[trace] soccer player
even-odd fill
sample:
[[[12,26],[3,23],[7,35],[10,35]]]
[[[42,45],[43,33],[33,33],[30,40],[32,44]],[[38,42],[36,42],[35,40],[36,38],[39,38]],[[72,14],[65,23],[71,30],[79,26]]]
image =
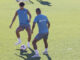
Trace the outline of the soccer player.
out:
[[[18,15],[19,19],[19,26],[16,30],[16,34],[18,39],[18,42],[15,44],[17,45],[21,43],[20,32],[24,30],[25,29],[27,31],[28,35],[28,43],[27,44],[29,48],[30,46],[31,34],[32,32],[30,27],[31,15],[29,11],[27,10],[29,9],[24,8],[25,5],[22,1],[20,4],[19,2],[20,9],[17,10],[11,24],[10,27],[11,28],[15,20],[17,15]],[[29,15],[29,20],[28,18]]]
[[[41,14],[41,12],[40,8],[37,8],[36,11],[37,17],[36,15],[34,22],[33,23],[32,30],[32,34],[35,27],[36,22],[38,24],[39,32],[35,38],[34,39],[32,43],[35,50],[35,55],[31,57],[34,57],[32,58],[39,57],[40,57],[39,54],[39,52],[38,52],[36,43],[40,40],[43,39],[45,47],[45,52],[44,50],[43,54],[48,54],[48,41],[47,43],[48,36],[48,32],[49,34],[48,29],[50,28],[50,24],[47,17],[46,16]]]

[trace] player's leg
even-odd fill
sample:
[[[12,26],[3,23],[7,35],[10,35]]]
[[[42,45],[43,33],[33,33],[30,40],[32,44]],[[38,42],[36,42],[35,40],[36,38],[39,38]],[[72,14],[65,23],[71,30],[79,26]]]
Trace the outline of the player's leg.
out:
[[[41,57],[39,55],[39,53],[37,49],[37,42],[40,41],[35,38],[32,43],[33,45],[33,47],[35,51],[35,55],[31,57],[33,57],[33,58],[37,57]]]
[[[37,49],[37,45],[36,45],[39,40],[42,39],[43,35],[42,34],[38,34],[35,38],[32,43],[33,45],[33,47],[35,51],[35,55],[31,57],[34,57],[32,58],[39,57],[40,57]]]
[[[46,34],[43,39],[45,47],[45,52],[44,50],[43,54],[48,54],[48,44],[47,40],[48,38],[48,34]]]
[[[23,28],[19,26],[16,30],[16,35],[18,39],[18,42],[15,44],[17,45],[21,43],[20,35],[20,31],[24,30],[23,29]]]
[[[30,46],[31,34],[32,34],[31,29],[30,27],[27,27],[26,30],[28,34],[28,42],[27,45],[29,49],[30,47]]]
[[[34,50],[37,50],[37,45],[35,44],[39,41],[36,39],[34,39],[32,43],[33,45]]]
[[[48,48],[48,44],[47,39],[43,39],[45,47],[46,48]]]

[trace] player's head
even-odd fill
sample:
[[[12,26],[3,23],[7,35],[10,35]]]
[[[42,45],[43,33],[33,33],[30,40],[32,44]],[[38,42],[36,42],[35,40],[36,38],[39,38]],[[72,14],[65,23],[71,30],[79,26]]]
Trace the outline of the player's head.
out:
[[[36,12],[37,15],[41,14],[41,12],[40,8],[38,8],[37,7]]]
[[[24,8],[25,4],[24,2],[20,2],[19,4],[20,8]]]

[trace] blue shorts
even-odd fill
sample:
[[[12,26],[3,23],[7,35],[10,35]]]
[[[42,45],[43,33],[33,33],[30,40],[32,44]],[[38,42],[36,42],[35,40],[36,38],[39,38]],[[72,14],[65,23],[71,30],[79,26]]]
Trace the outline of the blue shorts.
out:
[[[29,28],[30,26],[30,24],[22,24],[24,25],[20,25],[20,26],[23,30]]]
[[[46,39],[47,41],[48,37],[48,33],[44,33],[42,34],[36,34],[38,35],[34,38],[38,40],[42,39]]]

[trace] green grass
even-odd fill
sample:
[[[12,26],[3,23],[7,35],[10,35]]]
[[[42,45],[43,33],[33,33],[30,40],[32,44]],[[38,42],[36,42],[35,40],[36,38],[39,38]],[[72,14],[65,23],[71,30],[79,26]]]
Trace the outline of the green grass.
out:
[[[39,7],[40,8],[41,8],[43,14],[47,15],[50,21],[51,25],[49,37],[48,41],[49,45],[49,54],[52,59],[53,60],[80,60],[80,1],[78,0],[44,0],[50,2],[52,6],[43,5],[36,1],[37,0],[31,0],[35,3],[34,4],[26,3],[26,6],[24,7],[28,8],[32,15],[32,19],[31,26],[33,21],[33,20],[36,15],[35,13],[35,9]],[[19,55],[19,51],[15,50],[21,46],[22,45],[16,46],[13,44],[15,43],[17,39],[15,33],[15,31],[18,26],[18,19],[16,19],[16,20],[12,28],[13,29],[9,29],[9,26],[16,10],[19,8],[18,5],[18,3],[14,0],[0,0],[0,60],[25,60],[15,55],[15,53]],[[41,56],[41,59],[39,60],[48,60],[48,58],[44,55],[42,55],[42,51],[44,50],[44,45],[42,40],[36,45],[38,45],[38,49]],[[24,30],[22,33],[21,31],[21,39],[23,40],[22,43],[22,44],[26,44],[27,42],[27,34]],[[36,35],[38,31],[37,26],[36,27],[36,28],[32,37],[32,41],[33,39]],[[27,60],[28,57],[24,56],[26,59]],[[28,52],[29,53],[31,53],[29,49]],[[32,45],[31,47],[33,48]]]

